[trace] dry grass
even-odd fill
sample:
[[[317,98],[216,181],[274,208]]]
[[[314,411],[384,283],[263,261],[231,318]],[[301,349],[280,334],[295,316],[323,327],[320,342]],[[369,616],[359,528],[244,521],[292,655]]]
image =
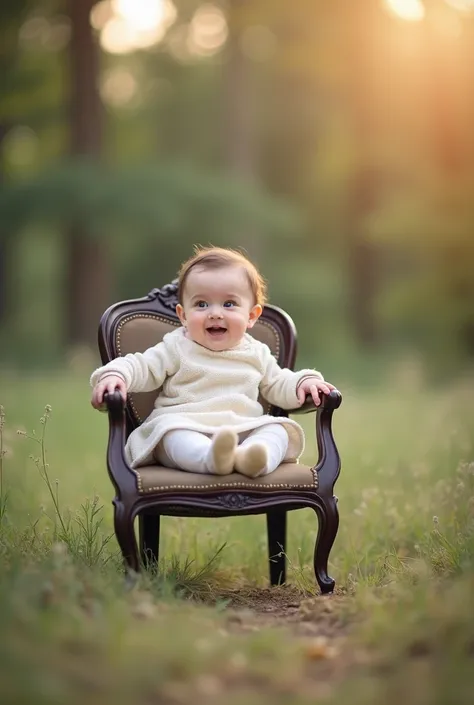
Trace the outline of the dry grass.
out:
[[[317,699],[346,703],[394,703],[402,697],[408,703],[470,703],[474,626],[472,615],[474,536],[474,461],[472,384],[434,392],[401,388],[358,392],[346,389],[344,404],[335,417],[335,433],[344,463],[337,489],[342,524],[332,556],[331,571],[338,583],[338,593],[331,598],[316,597],[311,567],[316,518],[309,510],[291,514],[289,529],[290,586],[274,590],[266,589],[266,541],[262,516],[219,520],[167,518],[163,523],[162,565],[159,578],[145,575],[133,590],[125,591],[110,520],[112,490],[104,468],[106,419],[88,407],[89,391],[83,377],[61,376],[25,379],[12,376],[2,391],[6,416],[2,433],[2,480],[0,498],[0,619],[1,623],[0,678],[5,703],[126,702],[147,703],[248,703],[314,703]],[[308,462],[315,457],[311,418],[306,420]],[[52,417],[44,419],[44,404],[52,405]]]

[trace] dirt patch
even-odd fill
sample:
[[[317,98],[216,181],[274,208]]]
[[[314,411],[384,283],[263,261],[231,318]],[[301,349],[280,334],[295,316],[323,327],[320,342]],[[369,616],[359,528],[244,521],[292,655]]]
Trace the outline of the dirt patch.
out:
[[[360,616],[357,612],[354,596],[340,588],[333,594],[327,596],[306,594],[294,586],[287,585],[274,588],[249,588],[225,591],[220,597],[228,601],[226,612],[226,628],[231,633],[248,633],[265,629],[280,628],[290,632],[293,641],[304,658],[305,666],[299,677],[295,692],[313,697],[328,695],[337,684],[344,680],[352,673],[367,665],[369,658],[367,652],[359,647],[355,648],[350,636],[354,626],[359,622]]]
[[[333,594],[325,596],[314,596],[306,594],[292,585],[272,588],[230,590],[220,596],[228,601],[227,616],[228,627],[238,631],[254,631],[262,628],[275,627],[288,627],[297,636],[313,637],[319,636],[333,639],[347,635],[355,616],[353,598],[344,590],[338,590]]]

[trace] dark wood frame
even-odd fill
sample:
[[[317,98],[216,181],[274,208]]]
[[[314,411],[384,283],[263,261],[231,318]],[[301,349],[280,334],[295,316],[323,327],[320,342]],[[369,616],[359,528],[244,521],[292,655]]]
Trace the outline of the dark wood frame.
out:
[[[126,439],[136,423],[131,406],[124,403],[118,392],[104,397],[109,419],[109,434],[107,454],[108,473],[116,491],[114,503],[114,524],[116,536],[123,556],[126,569],[138,572],[142,566],[157,566],[159,553],[160,515],[217,517],[265,513],[267,520],[270,583],[275,585],[284,583],[286,578],[286,525],[287,511],[310,506],[316,512],[319,522],[314,555],[314,572],[322,593],[332,592],[336,583],[327,573],[328,558],[336,536],[339,522],[337,504],[333,490],[340,471],[340,460],[332,432],[332,414],[341,404],[342,398],[339,392],[333,391],[329,396],[324,395],[320,407],[315,406],[310,397],[300,409],[288,412],[272,407],[271,413],[279,416],[294,413],[316,412],[316,434],[319,458],[314,468],[319,480],[317,490],[288,489],[271,491],[241,489],[235,490],[168,490],[150,495],[139,494],[136,475],[129,466],[124,455]],[[103,364],[116,357],[116,329],[125,316],[138,313],[157,315],[176,321],[177,285],[173,282],[160,289],[154,289],[145,297],[112,305],[103,315],[99,327],[99,346]],[[290,317],[279,308],[266,305],[262,317],[280,332],[281,346],[279,364],[293,369],[296,355],[296,330]],[[133,521],[139,516],[139,552]]]

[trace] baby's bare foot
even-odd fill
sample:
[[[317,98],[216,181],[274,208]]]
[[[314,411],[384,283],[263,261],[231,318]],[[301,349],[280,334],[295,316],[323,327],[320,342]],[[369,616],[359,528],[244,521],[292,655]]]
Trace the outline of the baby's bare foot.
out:
[[[254,443],[251,445],[237,448],[235,459],[235,466],[238,472],[249,477],[257,477],[265,470],[268,460],[267,450],[264,444],[260,443]]]
[[[235,453],[238,441],[237,433],[231,429],[220,429],[213,438],[211,449],[212,463],[215,473],[219,475],[229,475],[233,470],[235,457]]]

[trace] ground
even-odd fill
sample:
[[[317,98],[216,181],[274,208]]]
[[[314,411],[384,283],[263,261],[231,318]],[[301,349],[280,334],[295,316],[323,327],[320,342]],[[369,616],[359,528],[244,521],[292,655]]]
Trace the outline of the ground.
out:
[[[6,416],[2,420],[0,465],[0,678],[3,701],[17,705],[109,705],[217,704],[236,705],[311,705],[316,702],[343,705],[471,705],[473,688],[474,622],[474,492],[473,381],[467,380],[430,390],[413,382],[374,390],[345,389],[344,404],[334,417],[334,429],[343,464],[337,487],[341,524],[328,567],[337,584],[335,595],[320,596],[315,588],[312,561],[317,522],[311,509],[289,513],[287,586],[268,588],[265,521],[258,516],[218,519],[163,518],[159,576],[143,574],[132,589],[126,586],[113,532],[111,500],[113,492],[103,464],[108,420],[90,409],[85,375],[59,374],[27,378],[12,373],[1,393]],[[308,441],[305,462],[312,463],[316,453],[312,418],[302,420]]]

